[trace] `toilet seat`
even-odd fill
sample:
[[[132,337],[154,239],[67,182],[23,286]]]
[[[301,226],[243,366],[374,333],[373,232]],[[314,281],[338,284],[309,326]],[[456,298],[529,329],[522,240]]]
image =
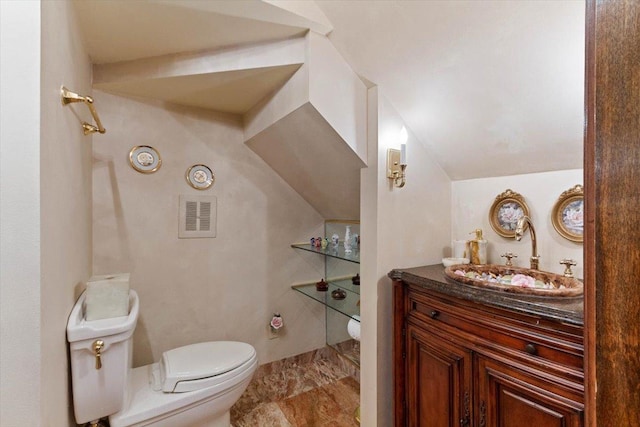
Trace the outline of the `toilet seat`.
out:
[[[217,342],[205,342],[193,344],[177,348],[164,352],[159,364],[161,391],[168,393],[177,393],[193,391],[218,384],[222,378],[221,375],[234,370],[255,356],[255,349],[248,343],[228,341],[221,341]]]
[[[160,371],[160,362],[132,369],[131,372],[128,404],[123,410],[109,417],[110,425],[114,427],[135,427],[151,425],[165,426],[173,426],[172,421],[161,421],[186,410],[192,411],[198,406],[217,399],[225,399],[227,395],[233,394],[233,390],[239,388],[241,394],[257,367],[257,356],[252,349],[253,355],[236,368],[216,376],[203,379],[211,381],[211,385],[196,389],[190,392],[164,392],[159,388],[154,390],[153,379]],[[201,387],[205,384],[202,380],[192,380]],[[239,398],[239,394],[229,402],[229,407]]]

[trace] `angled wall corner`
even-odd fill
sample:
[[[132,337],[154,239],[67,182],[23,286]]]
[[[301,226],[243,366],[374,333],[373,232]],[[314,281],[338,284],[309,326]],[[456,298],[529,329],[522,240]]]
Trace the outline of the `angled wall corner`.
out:
[[[365,165],[359,158],[344,142],[334,129],[310,103],[306,103],[250,139],[245,143],[257,154],[312,206],[325,218],[356,219],[360,217],[360,169]]]
[[[328,18],[314,1],[302,0],[262,0],[262,2],[279,8],[289,13],[287,17],[288,20],[287,25],[297,25],[307,27],[311,30],[323,35],[327,35],[333,30],[333,26]]]
[[[315,33],[308,33],[305,38],[306,44],[306,61],[284,85],[270,97],[265,99],[244,115],[246,144],[255,152],[325,218],[358,219],[360,211],[360,169],[367,166],[367,88],[338,53],[326,37]]]
[[[366,165],[367,161],[367,142],[366,138],[367,114],[367,90],[366,86],[340,55],[328,38],[314,33],[310,33],[306,36],[308,41],[309,87],[309,98],[311,103]]]
[[[367,87],[340,55],[327,37],[309,32],[304,38],[306,54],[304,63],[283,86],[249,110],[244,116],[245,130],[245,140],[249,140],[268,127],[307,102],[311,103],[327,123],[328,122],[363,163],[367,164],[367,146],[366,137],[367,115]]]

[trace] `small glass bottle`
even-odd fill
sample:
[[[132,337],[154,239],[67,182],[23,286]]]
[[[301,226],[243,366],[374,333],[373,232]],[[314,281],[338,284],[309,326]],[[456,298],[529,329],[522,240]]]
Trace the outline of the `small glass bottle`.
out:
[[[344,242],[345,253],[351,253],[352,251],[352,247],[351,232],[350,227],[348,224],[346,227]]]

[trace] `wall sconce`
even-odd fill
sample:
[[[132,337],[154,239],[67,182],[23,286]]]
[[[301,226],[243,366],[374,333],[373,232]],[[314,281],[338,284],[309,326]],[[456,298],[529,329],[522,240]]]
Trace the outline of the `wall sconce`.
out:
[[[406,142],[408,138],[408,135],[405,127],[403,126],[400,132],[401,149],[400,150],[389,148],[387,152],[387,175],[388,179],[392,180],[394,186],[401,188],[406,184],[405,175],[405,170],[407,166],[406,155]]]

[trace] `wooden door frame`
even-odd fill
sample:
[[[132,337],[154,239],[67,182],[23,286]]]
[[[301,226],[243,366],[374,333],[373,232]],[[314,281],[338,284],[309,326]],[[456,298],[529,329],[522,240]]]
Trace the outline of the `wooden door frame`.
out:
[[[586,0],[585,130],[584,157],[585,219],[584,244],[585,300],[585,396],[586,426],[640,426],[640,391],[637,386],[640,382],[640,322],[638,318],[640,307],[640,159],[640,48],[640,3],[636,0]]]
[[[596,291],[595,230],[595,125],[595,76],[595,0],[587,0],[585,19],[585,108],[584,163],[584,187],[585,209],[583,251],[583,263],[585,294],[584,299],[584,312],[585,402],[585,425],[589,427],[596,427],[595,410],[596,406],[595,377],[596,372],[595,341],[596,332],[595,299]]]

